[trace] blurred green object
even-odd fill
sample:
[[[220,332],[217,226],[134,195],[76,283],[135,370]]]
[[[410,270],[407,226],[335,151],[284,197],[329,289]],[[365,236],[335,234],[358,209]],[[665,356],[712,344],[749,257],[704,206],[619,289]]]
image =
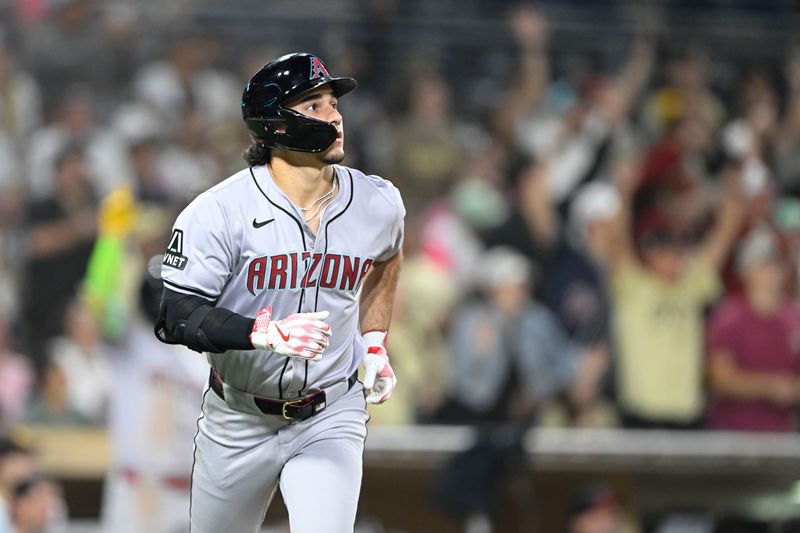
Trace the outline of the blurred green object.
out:
[[[125,240],[118,236],[101,234],[97,240],[88,265],[83,287],[87,305],[102,333],[105,338],[111,340],[117,339],[122,335],[127,309],[120,288],[122,283],[121,276],[126,250]]]
[[[135,228],[138,217],[136,200],[129,188],[118,188],[105,197],[101,203],[98,219],[99,234],[89,262],[84,280],[83,293],[88,307],[95,321],[105,338],[112,341],[118,339],[122,334],[128,311],[124,296],[123,272],[126,268],[127,240]]]
[[[773,212],[773,217],[774,221],[780,230],[793,233],[800,233],[800,199],[792,197],[782,197],[777,200]]]

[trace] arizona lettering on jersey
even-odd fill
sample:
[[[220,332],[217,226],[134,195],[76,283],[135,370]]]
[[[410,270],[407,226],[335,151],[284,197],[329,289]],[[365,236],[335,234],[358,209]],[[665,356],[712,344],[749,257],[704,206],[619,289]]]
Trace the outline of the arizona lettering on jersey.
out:
[[[294,252],[292,253],[258,257],[251,260],[248,266],[247,289],[250,294],[254,295],[263,290],[279,290],[314,287],[319,283],[320,288],[328,290],[357,291],[374,261],[370,258],[365,259],[342,254],[329,254],[305,252]]]

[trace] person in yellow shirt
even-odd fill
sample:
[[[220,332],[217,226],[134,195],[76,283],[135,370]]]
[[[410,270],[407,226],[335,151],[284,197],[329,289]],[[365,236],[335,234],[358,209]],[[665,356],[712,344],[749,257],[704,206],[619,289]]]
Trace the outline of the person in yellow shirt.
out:
[[[699,428],[704,408],[703,379],[703,312],[719,295],[721,288],[718,273],[724,264],[742,221],[744,210],[738,174],[730,176],[716,214],[716,221],[702,242],[695,246],[665,223],[645,229],[638,237],[639,253],[635,251],[629,221],[631,190],[621,192],[628,200],[615,218],[614,251],[609,266],[614,335],[616,346],[616,389],[624,426],[636,428]]]

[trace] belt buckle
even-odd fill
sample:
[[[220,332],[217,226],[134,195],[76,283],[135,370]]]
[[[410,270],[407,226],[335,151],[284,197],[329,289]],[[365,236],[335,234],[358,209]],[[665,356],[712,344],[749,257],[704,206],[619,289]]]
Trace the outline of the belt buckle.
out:
[[[301,399],[290,401],[283,403],[281,410],[282,418],[288,421],[296,420],[296,418],[289,416],[286,411],[287,407],[302,404],[307,401],[307,398],[301,398]]]

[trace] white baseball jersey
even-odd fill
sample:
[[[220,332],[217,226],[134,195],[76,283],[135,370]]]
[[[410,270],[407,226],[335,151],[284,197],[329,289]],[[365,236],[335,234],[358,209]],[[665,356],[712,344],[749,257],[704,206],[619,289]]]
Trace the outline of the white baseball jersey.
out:
[[[303,221],[302,213],[275,184],[265,165],[242,170],[199,196],[182,212],[176,221],[162,268],[162,276],[166,287],[174,291],[201,296],[221,307],[252,318],[264,307],[272,306],[272,317],[279,319],[298,312],[329,311],[328,323],[333,327],[330,343],[320,360],[312,362],[294,359],[269,351],[251,350],[209,354],[209,361],[217,370],[222,380],[235,389],[272,398],[295,398],[345,379],[355,372],[365,352],[359,329],[358,305],[362,283],[373,263],[388,260],[400,250],[403,238],[404,207],[397,189],[388,181],[344,166],[333,165],[339,191],[322,215],[316,236]]]
[[[119,533],[138,533],[145,531],[156,533],[184,533],[189,530],[188,519],[189,496],[188,481],[184,487],[181,481],[190,479],[192,465],[192,450],[199,402],[208,379],[209,367],[203,357],[183,346],[162,344],[153,336],[151,323],[135,316],[129,323],[130,330],[114,356],[110,358],[115,385],[112,391],[110,430],[112,449],[112,463],[105,481],[102,513],[103,531]]]
[[[183,346],[162,344],[153,336],[152,325],[135,316],[130,322],[130,332],[111,361],[114,384],[110,413],[110,426],[114,467],[132,469],[139,473],[156,476],[190,476],[192,439],[196,429],[197,407],[208,379],[209,367],[200,355]]]

